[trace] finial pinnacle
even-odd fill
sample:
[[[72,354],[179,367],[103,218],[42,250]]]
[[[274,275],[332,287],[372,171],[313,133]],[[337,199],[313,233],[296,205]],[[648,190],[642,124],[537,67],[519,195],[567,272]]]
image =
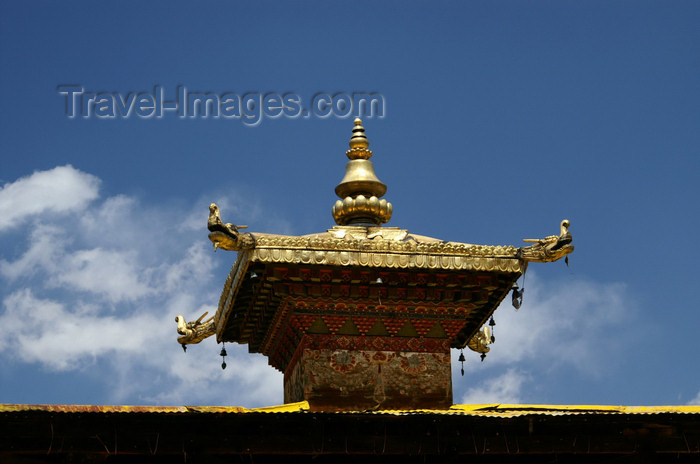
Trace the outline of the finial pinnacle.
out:
[[[350,160],[347,164],[345,176],[335,189],[336,193],[340,198],[333,207],[333,217],[339,225],[354,224],[373,224],[380,225],[389,221],[392,214],[392,204],[383,199],[379,200],[386,191],[386,186],[375,176],[373,164],[369,159],[372,155],[371,151],[367,149],[369,145],[361,119],[357,117],[354,121],[353,134],[349,143],[350,149],[345,153]]]
[[[349,142],[350,149],[346,153],[349,159],[368,159],[372,156],[372,152],[368,150],[369,142],[365,134],[365,130],[363,126],[360,118],[355,118],[353,130],[353,134]]]

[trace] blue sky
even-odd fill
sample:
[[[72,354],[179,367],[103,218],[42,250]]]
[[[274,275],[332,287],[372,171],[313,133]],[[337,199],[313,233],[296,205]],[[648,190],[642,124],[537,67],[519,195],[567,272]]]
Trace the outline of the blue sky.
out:
[[[229,347],[229,369],[220,370],[219,347],[211,339],[183,353],[175,341],[175,314],[193,317],[214,309],[235,253],[213,251],[206,234],[207,204],[218,201],[225,221],[248,224],[253,231],[302,235],[332,227],[333,188],[342,178],[353,117],[263,117],[255,126],[237,118],[181,118],[173,111],[158,117],[67,117],[62,85],[76,85],[91,93],[106,92],[123,98],[159,87],[172,99],[180,86],[192,92],[298,95],[305,109],[318,93],[377,92],[385,101],[384,116],[363,118],[378,177],[389,186],[386,197],[395,207],[390,224],[423,235],[469,243],[521,246],[523,240],[557,233],[560,219],[569,218],[576,248],[568,268],[562,262],[531,266],[525,278],[525,301],[519,312],[504,304],[496,313],[497,341],[484,364],[470,351],[463,378],[454,365],[454,401],[571,404],[700,404],[697,283],[700,252],[690,240],[698,227],[700,116],[700,5],[696,2],[384,2],[378,3],[273,2],[0,2],[0,187],[0,403],[268,405],[282,403],[282,376],[244,347]]]

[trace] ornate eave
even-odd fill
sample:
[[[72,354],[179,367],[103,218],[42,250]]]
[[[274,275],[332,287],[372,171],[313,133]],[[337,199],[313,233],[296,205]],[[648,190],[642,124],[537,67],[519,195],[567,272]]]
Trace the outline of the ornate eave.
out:
[[[394,318],[399,326],[375,335],[390,337],[429,337],[444,339],[449,347],[463,348],[493,312],[525,269],[526,263],[517,257],[518,249],[510,246],[485,246],[443,241],[413,234],[399,228],[344,226],[337,226],[323,233],[301,236],[250,234],[255,248],[241,250],[225,284],[215,318],[217,341],[247,343],[251,352],[261,352],[269,356],[272,365],[283,370],[293,353],[284,353],[276,338],[298,337],[310,327],[294,327],[294,316],[332,317],[351,327],[345,329],[346,334],[357,334],[358,319],[372,320],[390,313],[402,313]],[[325,322],[310,330],[333,335],[344,332],[341,327],[330,327]],[[286,335],[279,332],[283,327],[292,327]]]
[[[407,230],[384,227],[359,227],[337,226],[325,233],[302,236],[289,236],[262,234],[251,234],[255,242],[255,248],[251,250],[250,261],[265,263],[284,263],[399,268],[403,269],[412,268],[455,270],[478,270],[522,273],[524,262],[518,258],[518,249],[511,246],[489,246],[443,241],[423,236],[410,234]]]

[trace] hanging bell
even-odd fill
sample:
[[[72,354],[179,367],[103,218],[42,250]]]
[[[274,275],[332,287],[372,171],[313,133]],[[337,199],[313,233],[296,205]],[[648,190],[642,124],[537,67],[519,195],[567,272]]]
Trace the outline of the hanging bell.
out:
[[[185,344],[183,344],[185,343],[181,344],[183,351],[186,352],[187,350],[187,348]]]
[[[494,327],[496,325],[495,321],[493,317],[491,317],[489,322],[489,326]]]
[[[225,348],[225,344],[222,344],[222,348],[220,352],[220,356],[222,357],[222,363],[221,365],[222,369],[226,369],[227,363],[226,365],[225,358],[227,355],[226,349]]]
[[[481,362],[483,362],[486,357],[486,354],[484,353],[482,353],[480,357],[481,358]]]
[[[464,362],[467,360],[465,358],[463,352],[461,352],[459,357],[458,360],[458,361],[463,363]]]
[[[523,298],[524,289],[519,289],[516,284],[512,290],[512,304],[513,306],[516,310],[520,308],[522,304]]]

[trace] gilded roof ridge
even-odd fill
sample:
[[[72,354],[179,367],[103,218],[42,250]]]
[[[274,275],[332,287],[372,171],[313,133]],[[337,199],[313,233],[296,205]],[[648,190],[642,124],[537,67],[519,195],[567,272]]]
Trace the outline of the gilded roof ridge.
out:
[[[402,240],[371,238],[360,239],[349,237],[339,238],[330,234],[313,234],[302,236],[292,236],[251,233],[255,240],[255,249],[275,248],[288,249],[298,249],[318,251],[358,251],[404,253],[419,253],[484,257],[516,258],[518,249],[511,245],[480,245],[434,239],[429,241],[425,240],[431,238],[418,235],[409,234]]]
[[[555,261],[570,254],[574,248],[569,230],[570,220],[564,219],[561,223],[560,235],[554,235],[539,239],[525,239],[534,245],[517,248],[511,245],[478,245],[442,240],[410,233],[405,229],[374,226],[366,224],[336,227],[320,233],[301,236],[280,235],[276,234],[241,232],[244,227],[229,223],[224,224],[220,217],[218,205],[211,203],[208,223],[209,237],[216,249],[221,248],[232,251],[252,251],[253,256],[264,257],[266,249],[276,249],[288,251],[315,252],[355,252],[376,254],[381,253],[421,255],[432,257],[452,256],[462,258],[480,258],[511,259],[520,261],[522,269],[515,270],[521,273],[528,262],[546,262]],[[468,268],[506,271],[500,266],[485,265],[470,263],[457,263],[456,267],[462,269]],[[295,257],[287,254],[284,258],[277,257],[272,261],[307,262],[306,258]],[[332,264],[324,257],[317,257],[313,260],[320,264]],[[451,264],[443,264],[442,268],[452,268]],[[568,263],[568,256],[564,259]]]

